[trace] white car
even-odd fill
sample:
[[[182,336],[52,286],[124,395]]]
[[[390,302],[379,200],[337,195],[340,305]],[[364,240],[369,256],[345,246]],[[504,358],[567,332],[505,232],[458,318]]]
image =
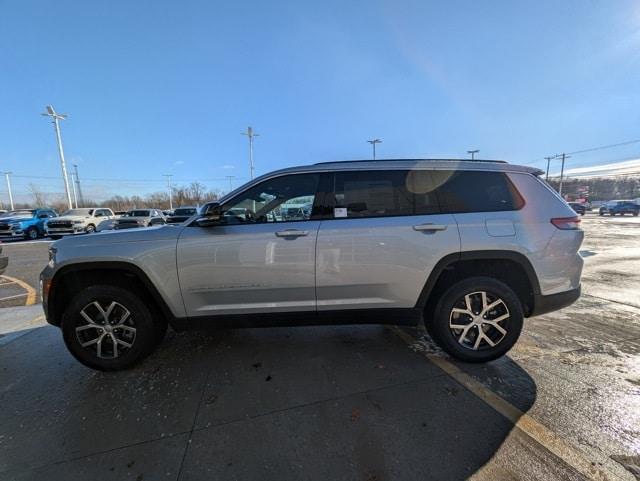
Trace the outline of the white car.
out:
[[[110,208],[95,208],[81,208],[71,209],[67,211],[60,216],[50,220],[46,224],[46,234],[53,239],[58,239],[66,235],[71,235],[85,233],[92,233],[99,229],[102,224],[110,221],[116,217]]]

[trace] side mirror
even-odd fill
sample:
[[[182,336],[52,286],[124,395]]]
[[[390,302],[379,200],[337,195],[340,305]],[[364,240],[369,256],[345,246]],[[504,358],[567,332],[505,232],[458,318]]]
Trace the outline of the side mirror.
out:
[[[198,218],[195,222],[197,226],[204,227],[213,226],[219,224],[222,218],[222,208],[220,204],[216,203],[212,203],[206,205],[203,209],[202,216]]]

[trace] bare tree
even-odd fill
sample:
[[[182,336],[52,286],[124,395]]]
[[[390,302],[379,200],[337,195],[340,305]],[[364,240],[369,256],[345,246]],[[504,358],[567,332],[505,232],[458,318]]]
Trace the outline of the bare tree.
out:
[[[40,189],[40,188],[33,183],[28,184],[28,189],[34,199],[33,203],[35,207],[46,207],[46,196]]]

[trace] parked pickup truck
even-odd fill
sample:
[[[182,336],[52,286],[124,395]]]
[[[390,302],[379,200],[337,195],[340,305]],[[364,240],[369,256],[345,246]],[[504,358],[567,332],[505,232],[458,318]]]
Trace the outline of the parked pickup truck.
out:
[[[56,217],[57,213],[53,209],[47,208],[39,208],[37,209],[27,209],[15,210],[3,215],[0,219],[0,238],[24,238],[30,240],[34,240],[45,234],[45,229],[44,224],[48,219]]]
[[[95,232],[101,223],[108,222],[115,217],[112,209],[92,207],[94,208],[81,208],[71,209],[65,212],[59,217],[49,220],[46,224],[46,234],[53,239],[58,239],[66,235],[70,235]]]

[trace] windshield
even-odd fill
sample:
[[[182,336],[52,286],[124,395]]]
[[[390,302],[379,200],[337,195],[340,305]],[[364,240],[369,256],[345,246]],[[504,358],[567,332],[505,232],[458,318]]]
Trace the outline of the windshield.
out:
[[[82,208],[78,209],[69,209],[61,215],[66,216],[89,216],[93,214],[94,209],[89,209]]]
[[[125,217],[147,217],[151,214],[149,210],[132,210],[134,211],[130,211],[125,214]]]
[[[195,214],[197,209],[193,208],[179,208],[175,210],[174,215],[177,216],[184,216],[188,215],[190,216]]]

